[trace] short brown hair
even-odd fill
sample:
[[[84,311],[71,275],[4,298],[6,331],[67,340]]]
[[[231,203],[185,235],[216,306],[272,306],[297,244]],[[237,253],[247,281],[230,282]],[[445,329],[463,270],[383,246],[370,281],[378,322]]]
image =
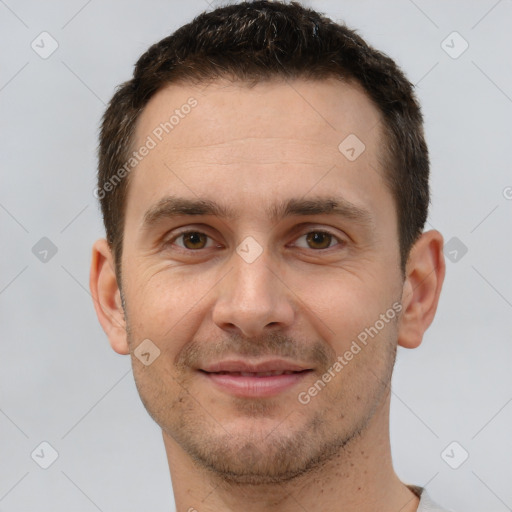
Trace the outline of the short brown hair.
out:
[[[259,0],[222,7],[202,14],[148,49],[136,63],[133,78],[119,86],[104,115],[100,134],[99,153],[98,188],[107,238],[113,252],[119,276],[122,250],[124,222],[129,176],[112,182],[131,155],[136,123],[146,104],[160,89],[172,83],[203,83],[219,78],[228,78],[252,84],[277,78],[319,80],[333,77],[345,81],[357,81],[382,114],[384,139],[381,162],[384,169],[384,177],[394,197],[398,220],[399,242],[402,273],[412,246],[421,233],[427,218],[429,201],[429,159],[423,131],[422,115],[411,84],[392,59],[371,47],[353,30],[295,2],[289,4]]]

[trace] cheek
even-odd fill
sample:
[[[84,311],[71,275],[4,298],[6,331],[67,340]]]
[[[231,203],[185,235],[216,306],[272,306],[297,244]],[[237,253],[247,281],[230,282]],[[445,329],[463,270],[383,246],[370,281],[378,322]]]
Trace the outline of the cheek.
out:
[[[391,307],[393,295],[390,291],[390,283],[378,279],[377,273],[348,271],[347,269],[330,269],[305,278],[303,274],[295,276],[293,290],[304,305],[303,310],[325,340],[330,342],[334,350],[338,353],[346,350],[347,343],[354,339],[366,328],[372,326],[387,309]]]
[[[309,321],[332,349],[338,359],[331,362],[328,389],[321,400],[328,406],[341,401],[349,407],[366,407],[388,382],[394,359],[394,349],[397,340],[396,321],[397,315],[393,285],[387,276],[378,280],[379,272],[365,274],[344,272],[339,272],[335,278],[331,276],[310,281],[310,285],[301,292],[306,301],[307,307],[303,309],[309,316]]]
[[[166,425],[168,422],[169,413],[180,407],[189,400],[186,390],[169,374],[168,365],[164,357],[160,357],[149,366],[145,366],[134,358],[133,363],[133,370],[134,378],[140,399],[150,416],[160,425]]]
[[[128,309],[128,315],[131,329],[139,335],[164,342],[170,339],[182,339],[177,334],[186,331],[191,318],[201,309],[202,300],[213,287],[216,281],[214,277],[204,273],[186,274],[178,269],[160,266],[160,268],[156,267],[143,271],[132,268],[134,279],[126,285],[125,295]]]

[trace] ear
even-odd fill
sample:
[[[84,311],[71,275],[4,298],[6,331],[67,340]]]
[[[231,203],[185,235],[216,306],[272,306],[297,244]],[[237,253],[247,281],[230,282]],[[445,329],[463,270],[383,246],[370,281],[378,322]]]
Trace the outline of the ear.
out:
[[[124,313],[122,306],[120,290],[117,281],[113,256],[107,241],[103,239],[96,241],[93,247],[90,275],[90,288],[94,303],[95,308],[99,321],[108,337],[113,350],[118,353],[124,355],[129,354]]]
[[[405,279],[403,287],[402,300],[403,312],[401,316],[398,335],[398,345],[407,348],[416,348],[421,344],[424,333],[431,324],[435,315],[444,278],[446,269],[443,251],[443,237],[438,231],[432,230],[422,234],[413,246],[407,262]]]

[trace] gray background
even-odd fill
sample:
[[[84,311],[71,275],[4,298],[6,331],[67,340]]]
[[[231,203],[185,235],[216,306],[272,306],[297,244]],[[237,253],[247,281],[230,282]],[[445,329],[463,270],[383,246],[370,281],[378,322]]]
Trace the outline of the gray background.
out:
[[[131,374],[129,358],[115,355],[96,319],[87,287],[91,245],[103,232],[98,208],[93,195],[99,120],[117,84],[129,78],[135,60],[147,47],[210,6],[205,0],[177,1],[74,0],[70,1],[0,0],[0,102],[1,158],[0,217],[3,245],[0,254],[0,319],[2,332],[0,366],[0,509],[4,511],[173,511],[170,480],[160,431],[141,406]],[[392,2],[312,0],[306,3],[358,29],[362,36],[395,59],[415,84],[423,106],[432,161],[432,209],[428,223],[442,232],[448,245],[447,277],[437,316],[420,349],[400,352],[393,383],[391,430],[393,456],[398,474],[405,482],[425,485],[435,500],[459,512],[511,510],[512,409],[511,344],[512,273],[510,267],[512,249],[511,96],[512,2],[508,0],[456,1],[397,0]],[[45,60],[30,47],[33,40],[42,47],[40,32],[47,31],[59,43],[56,51]],[[59,455],[47,470],[39,465],[51,462],[51,449],[38,446],[46,440]],[[51,240],[58,253],[45,253],[44,236]],[[466,40],[470,47],[460,56]]]

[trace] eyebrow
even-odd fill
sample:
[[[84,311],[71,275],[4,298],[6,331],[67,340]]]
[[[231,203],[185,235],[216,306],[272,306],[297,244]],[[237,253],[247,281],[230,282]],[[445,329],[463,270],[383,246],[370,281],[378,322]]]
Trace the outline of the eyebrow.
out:
[[[273,223],[288,217],[297,216],[309,216],[326,214],[339,216],[370,228],[374,227],[374,219],[368,210],[356,205],[341,197],[315,197],[310,199],[296,198],[281,201],[266,210],[267,215]],[[192,199],[173,196],[163,198],[145,212],[143,222],[143,228],[147,229],[162,220],[180,216],[213,216],[228,220],[234,220],[237,216],[236,211],[229,207],[206,199]]]

